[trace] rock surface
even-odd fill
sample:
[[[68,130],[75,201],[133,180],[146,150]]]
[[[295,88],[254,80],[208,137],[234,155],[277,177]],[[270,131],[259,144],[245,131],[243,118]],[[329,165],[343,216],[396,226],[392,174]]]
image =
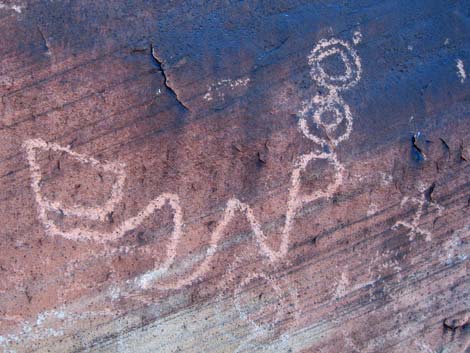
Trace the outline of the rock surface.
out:
[[[469,352],[470,252],[470,2],[463,0],[371,1],[306,0],[252,1],[28,1],[0,1],[0,221],[0,351],[5,352],[337,352]]]

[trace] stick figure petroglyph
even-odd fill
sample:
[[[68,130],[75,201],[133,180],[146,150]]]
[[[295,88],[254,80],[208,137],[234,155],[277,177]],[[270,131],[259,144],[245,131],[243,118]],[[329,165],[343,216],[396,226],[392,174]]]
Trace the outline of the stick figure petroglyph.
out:
[[[396,222],[392,227],[393,230],[397,230],[399,226],[402,226],[409,229],[409,239],[410,241],[414,240],[415,236],[419,234],[425,236],[425,241],[430,241],[432,237],[432,233],[428,230],[424,229],[419,226],[420,221],[423,214],[423,209],[426,203],[427,203],[426,196],[424,193],[425,189],[421,188],[422,195],[420,198],[404,196],[400,204],[401,209],[405,204],[410,203],[417,205],[416,211],[415,211],[413,216],[411,222],[403,221],[401,220]],[[442,213],[443,207],[433,201],[428,204],[437,209],[439,217]]]

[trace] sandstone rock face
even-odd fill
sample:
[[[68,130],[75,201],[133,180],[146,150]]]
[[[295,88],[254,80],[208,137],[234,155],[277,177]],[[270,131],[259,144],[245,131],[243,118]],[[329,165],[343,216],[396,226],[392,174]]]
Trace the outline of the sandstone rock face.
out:
[[[470,4],[466,0],[360,1],[187,1],[29,1],[0,1],[0,201],[0,352],[394,352],[470,352],[470,284],[468,275],[470,250]]]

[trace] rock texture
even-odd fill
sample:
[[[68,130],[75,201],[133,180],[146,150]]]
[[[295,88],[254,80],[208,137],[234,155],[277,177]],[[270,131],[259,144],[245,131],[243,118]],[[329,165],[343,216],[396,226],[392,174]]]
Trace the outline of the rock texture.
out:
[[[0,352],[423,352],[461,353],[470,351],[470,261],[470,5],[468,1],[279,0],[237,1],[54,1],[0,1]]]

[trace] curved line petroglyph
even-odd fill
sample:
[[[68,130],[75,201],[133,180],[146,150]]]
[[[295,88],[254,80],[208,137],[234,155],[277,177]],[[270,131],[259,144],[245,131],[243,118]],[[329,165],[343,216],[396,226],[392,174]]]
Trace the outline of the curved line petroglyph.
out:
[[[308,58],[311,68],[310,75],[317,84],[328,90],[328,94],[324,96],[318,95],[305,102],[300,113],[299,127],[304,136],[323,147],[328,147],[328,152],[310,152],[300,156],[294,162],[290,182],[285,220],[281,233],[281,241],[277,250],[268,245],[266,236],[251,207],[236,198],[229,199],[221,219],[210,236],[209,246],[203,261],[188,277],[178,279],[170,284],[162,284],[157,281],[174,262],[180,240],[183,235],[183,212],[178,195],[169,193],[160,194],[135,216],[124,221],[111,232],[103,232],[82,228],[75,228],[65,231],[61,230],[48,216],[47,211],[58,212],[59,208],[65,214],[95,220],[103,220],[122,199],[122,191],[125,180],[124,166],[118,163],[100,162],[94,159],[72,151],[69,147],[64,147],[38,139],[27,140],[24,145],[31,173],[32,185],[38,206],[38,216],[49,235],[59,235],[71,240],[91,240],[99,242],[107,242],[115,240],[137,227],[146,219],[166,205],[172,208],[174,225],[166,251],[166,258],[158,267],[138,277],[135,283],[141,288],[157,287],[163,289],[175,289],[191,283],[209,271],[211,263],[225,229],[239,211],[247,218],[253,232],[260,251],[272,263],[284,258],[288,252],[290,234],[297,211],[305,204],[323,198],[331,197],[342,183],[344,166],[338,159],[334,149],[339,143],[348,139],[351,133],[353,119],[349,106],[339,97],[339,92],[353,87],[360,79],[362,71],[360,58],[348,42],[334,38],[329,40],[322,39],[314,48]],[[41,172],[36,156],[36,149],[59,151],[63,152],[83,163],[116,175],[116,181],[113,186],[110,199],[102,207],[88,207],[74,206],[66,208],[44,197],[41,192]],[[318,190],[310,194],[300,194],[301,176],[311,161],[325,160],[333,166],[334,178],[324,190]],[[328,74],[322,64],[325,59],[337,54],[343,62],[345,69],[344,74],[332,76]],[[314,123],[323,128],[329,138],[320,138],[309,131],[307,119],[312,119]],[[344,120],[347,128],[341,135],[335,138],[328,136],[337,129]],[[332,123],[327,123],[322,120],[322,115],[328,112],[334,114],[337,119]]]
[[[235,260],[230,263],[220,284],[223,289],[231,288],[233,301],[225,301],[224,289],[220,291],[216,301],[216,307],[219,314],[221,325],[225,325],[227,320],[234,324],[239,319],[248,324],[249,333],[240,337],[229,331],[224,334],[231,340],[239,345],[233,352],[253,351],[248,349],[256,341],[258,347],[267,343],[268,339],[272,338],[281,343],[285,351],[290,351],[290,335],[289,328],[296,324],[300,318],[298,296],[296,288],[284,277],[276,273],[269,275],[266,270],[257,268],[250,272],[243,264],[246,259],[247,254],[241,257],[235,256]],[[266,302],[254,308],[254,311],[246,310],[240,299],[245,291],[250,288],[261,291],[261,296],[265,295]],[[258,310],[263,310],[269,306],[274,313],[272,321],[260,322],[266,320],[268,316],[264,313],[255,317],[249,317]],[[275,329],[283,326],[282,332]],[[257,280],[265,284],[256,284]],[[262,299],[259,295],[258,301]]]

